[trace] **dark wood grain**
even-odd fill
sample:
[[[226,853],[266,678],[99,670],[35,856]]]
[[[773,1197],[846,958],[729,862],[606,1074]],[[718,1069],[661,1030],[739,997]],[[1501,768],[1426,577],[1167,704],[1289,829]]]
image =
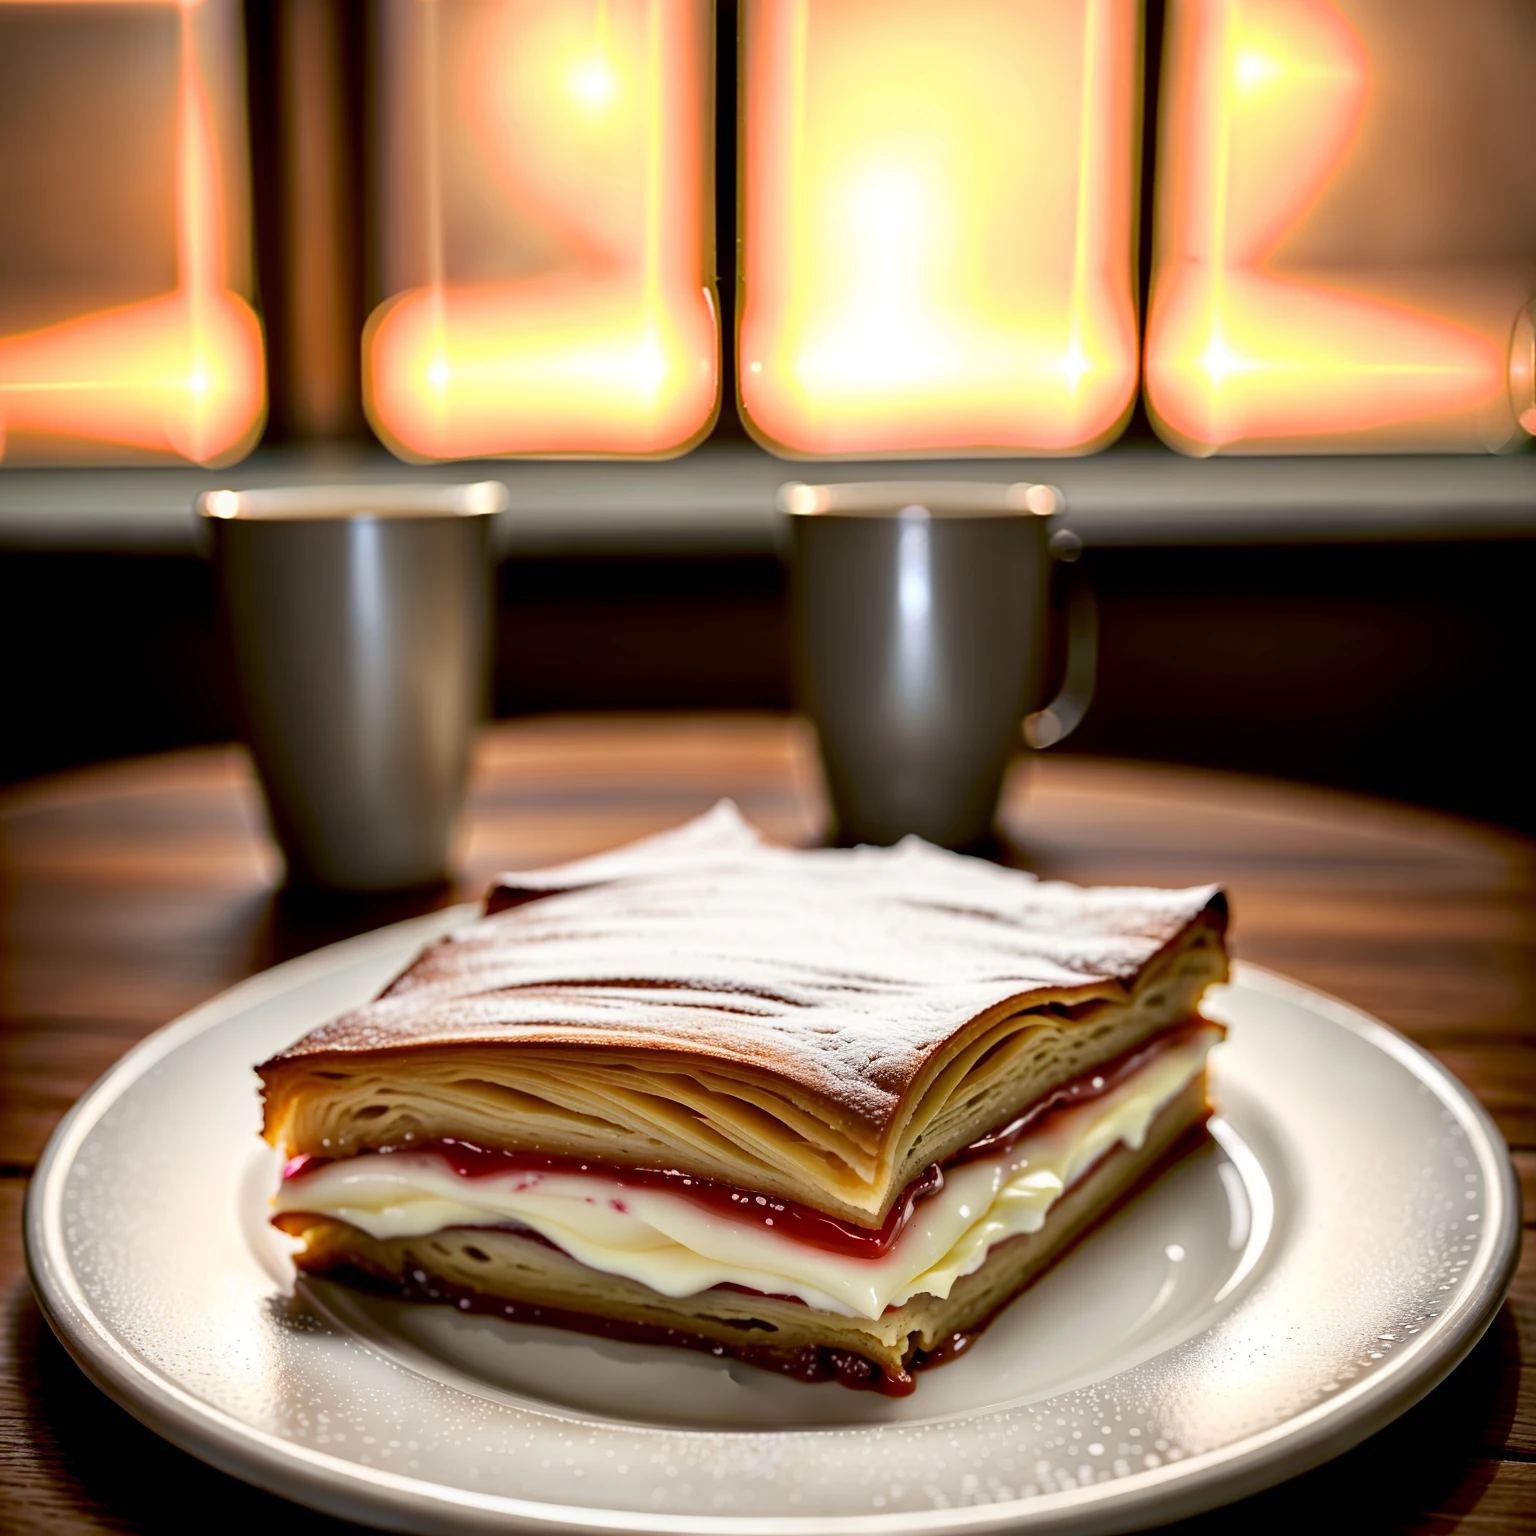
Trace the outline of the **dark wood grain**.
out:
[[[781,716],[712,716],[550,718],[497,727],[482,740],[454,885],[391,900],[325,900],[283,892],[246,759],[237,749],[201,750],[63,775],[0,796],[0,1524],[0,1530],[73,1533],[262,1524],[302,1533],[349,1528],[243,1487],[160,1442],[89,1386],[47,1330],[25,1281],[18,1227],[23,1188],[50,1131],[70,1103],[137,1038],[248,974],[317,945],[482,892],[492,872],[578,856],[669,825],[729,794],[774,837],[807,843],[824,834],[827,812],[805,728]],[[1536,1202],[1536,844],[1475,824],[1300,786],[1155,766],[1047,756],[1010,781],[1000,822],[1010,855],[1045,874],[1087,882],[1226,883],[1233,895],[1236,953],[1367,1008],[1431,1049],[1480,1095],[1513,1145],[1530,1223]],[[1536,1251],[1527,1253],[1508,1303],[1471,1358],[1421,1405],[1362,1447],[1302,1479],[1180,1528],[1202,1534],[1250,1527],[1289,1529],[1320,1517],[1374,1531],[1513,1533],[1536,1527]]]

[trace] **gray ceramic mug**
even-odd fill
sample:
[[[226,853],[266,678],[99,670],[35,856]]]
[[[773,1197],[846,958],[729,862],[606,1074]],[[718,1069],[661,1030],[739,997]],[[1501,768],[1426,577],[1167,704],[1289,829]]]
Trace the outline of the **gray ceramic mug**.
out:
[[[1021,740],[1043,747],[1065,736],[1081,720],[1092,694],[1096,627],[1091,587],[1079,580],[1072,594],[1067,666],[1061,694],[1042,708],[1039,696],[1054,612],[1052,566],[1081,552],[1081,541],[1060,526],[1061,493],[1048,485],[892,482],[817,486],[789,483],[778,493],[791,547],[797,673],[800,699],[815,725],[841,841],[889,844],[910,833],[954,849],[980,846],[988,841],[1003,775]]]
[[[209,492],[197,498],[196,511],[208,532],[235,665],[243,721],[291,883],[354,891],[402,890],[442,880],[447,872],[451,836],[464,792],[473,731],[485,712],[491,628],[490,539],[494,516],[507,505],[505,487],[495,482],[456,486],[402,485]]]

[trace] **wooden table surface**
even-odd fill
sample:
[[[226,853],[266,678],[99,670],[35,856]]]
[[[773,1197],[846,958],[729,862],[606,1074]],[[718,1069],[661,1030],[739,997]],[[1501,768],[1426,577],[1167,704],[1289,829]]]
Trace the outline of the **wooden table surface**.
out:
[[[671,824],[729,794],[774,837],[810,842],[826,824],[819,779],[804,728],[779,716],[714,716],[538,719],[489,730],[479,750],[457,888],[389,901],[316,900],[277,892],[278,867],[245,756],[235,748],[194,751],[89,770],[36,783],[0,797],[0,1532],[85,1532],[258,1527],[298,1534],[350,1528],[234,1482],[157,1439],[87,1384],[44,1325],[25,1278],[19,1225],[24,1188],[51,1129],[68,1105],[137,1038],[245,976],[318,944],[481,891],[492,871],[574,857]],[[1085,882],[1226,883],[1233,894],[1235,951],[1368,1009],[1428,1047],[1480,1095],[1515,1150],[1530,1222],[1536,1205],[1536,845],[1484,827],[1323,791],[1210,773],[1047,756],[1009,784],[1002,821],[1020,860],[1041,873]],[[1536,1530],[1536,1251],[1530,1243],[1510,1300],[1470,1359],[1441,1387],[1386,1431],[1328,1466],[1237,1506],[1169,1530],[1218,1532],[1265,1520],[1281,1530],[1322,1519],[1327,1529],[1508,1532]]]

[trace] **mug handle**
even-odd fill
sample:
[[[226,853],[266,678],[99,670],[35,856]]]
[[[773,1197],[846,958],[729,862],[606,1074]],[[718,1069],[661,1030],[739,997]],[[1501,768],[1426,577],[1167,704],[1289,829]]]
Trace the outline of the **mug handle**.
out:
[[[1060,689],[1051,703],[1025,717],[1021,730],[1027,745],[1038,750],[1052,746],[1072,733],[1082,721],[1091,705],[1096,683],[1098,642],[1098,606],[1090,571],[1080,560],[1083,550],[1082,540],[1068,529],[1059,529],[1049,538],[1049,550],[1054,557],[1070,567],[1067,576],[1067,657]]]

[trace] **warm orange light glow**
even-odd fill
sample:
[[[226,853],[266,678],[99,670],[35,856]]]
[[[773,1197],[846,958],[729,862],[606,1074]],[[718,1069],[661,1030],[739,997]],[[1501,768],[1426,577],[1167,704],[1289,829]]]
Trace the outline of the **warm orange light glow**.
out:
[[[1510,375],[1511,406],[1523,430],[1529,435],[1536,436],[1536,299],[1522,311],[1517,321],[1511,346]]]
[[[1163,435],[1185,451],[1406,447],[1475,449],[1500,446],[1514,430],[1508,400],[1508,342],[1514,303],[1477,306],[1458,302],[1457,283],[1446,272],[1351,259],[1345,239],[1334,233],[1335,260],[1318,260],[1317,210],[1351,156],[1371,152],[1373,174],[1396,188],[1414,175],[1362,146],[1362,123],[1377,85],[1368,45],[1335,0],[1170,0],[1159,165],[1157,257],[1148,326],[1146,374],[1149,406]],[[1349,229],[1351,209],[1334,204],[1331,229]]]
[[[893,6],[885,0],[744,0],[743,101],[744,168],[740,396],[749,426],[767,446],[787,455],[836,456],[1089,451],[1118,434],[1133,400],[1138,365],[1131,243],[1141,34],[1136,0],[948,0]]]
[[[199,47],[199,29],[217,0],[186,0],[177,7],[180,36],[175,129],[175,288],[155,297],[95,310],[0,338],[0,457],[10,462],[53,462],[133,453],[176,456],[202,463],[224,464],[240,457],[256,442],[266,411],[262,329],[248,302],[229,283],[227,219],[219,140],[209,97],[208,67]],[[36,151],[36,144],[7,144],[7,155]],[[226,84],[239,93],[241,86],[232,69]],[[68,92],[72,82],[61,79],[54,88]]]
[[[397,292],[372,315],[364,342],[367,403],[373,426],[396,454],[420,459],[502,455],[672,455],[686,450],[708,432],[719,406],[719,335],[712,275],[712,6],[705,0],[449,0],[409,0],[400,10],[395,61],[400,147],[414,134],[416,165],[404,146],[395,157],[390,263]]]

